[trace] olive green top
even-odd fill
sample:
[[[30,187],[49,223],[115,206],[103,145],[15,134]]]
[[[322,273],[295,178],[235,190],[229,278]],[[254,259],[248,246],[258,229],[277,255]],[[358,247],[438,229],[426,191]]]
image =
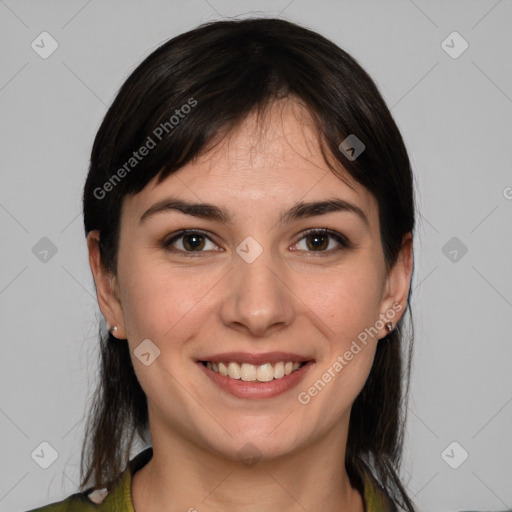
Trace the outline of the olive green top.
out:
[[[131,495],[131,483],[133,475],[151,459],[153,454],[152,447],[148,447],[131,459],[115,487],[108,493],[104,490],[98,490],[88,489],[81,493],[76,493],[61,501],[28,511],[26,512],[135,512]],[[397,509],[370,475],[366,475],[364,481],[364,489],[363,498],[365,512],[393,512]]]

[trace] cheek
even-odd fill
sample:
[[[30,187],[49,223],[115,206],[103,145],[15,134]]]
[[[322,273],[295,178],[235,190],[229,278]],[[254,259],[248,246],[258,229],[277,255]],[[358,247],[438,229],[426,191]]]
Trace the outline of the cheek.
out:
[[[301,294],[310,308],[323,322],[327,328],[324,332],[342,348],[348,342],[355,337],[366,328],[372,327],[379,318],[382,293],[382,278],[377,267],[367,264],[361,264],[343,267],[322,276],[317,274],[317,279],[309,278],[303,282]]]
[[[334,409],[328,413],[335,416],[350,405],[362,389],[371,370],[378,338],[374,329],[380,313],[380,301],[382,293],[382,277],[378,265],[370,264],[370,260],[364,264],[362,257],[358,262],[347,266],[329,274],[329,279],[309,279],[303,282],[304,286],[301,292],[303,297],[310,297],[305,302],[316,318],[321,319],[322,333],[325,337],[322,341],[327,347],[326,357],[318,371],[307,385],[314,387],[305,390],[310,397],[322,395],[317,404],[329,401]],[[309,295],[304,294],[309,289]],[[323,388],[329,391],[323,393]]]
[[[138,257],[136,253],[120,260],[119,274],[123,289],[122,298],[123,309],[128,338],[133,343],[148,338],[163,347],[164,340],[173,339],[173,332],[179,332],[179,338],[187,338],[187,328],[200,325],[197,321],[208,301],[207,293],[221,276],[213,272],[203,272],[199,269],[191,268],[187,269],[182,266],[174,267],[167,262],[158,261],[152,262],[146,257]],[[166,344],[166,349],[173,349]]]

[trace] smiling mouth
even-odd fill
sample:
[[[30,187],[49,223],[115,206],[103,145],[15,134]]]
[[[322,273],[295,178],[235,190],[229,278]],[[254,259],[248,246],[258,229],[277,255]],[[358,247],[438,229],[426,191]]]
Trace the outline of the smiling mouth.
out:
[[[309,363],[313,363],[313,360],[301,362],[281,361],[273,364],[269,363],[265,363],[260,365],[255,365],[247,363],[241,363],[232,361],[228,362],[220,362],[200,361],[204,366],[216,373],[230,379],[239,380],[250,382],[268,382],[285,377],[299,370]]]

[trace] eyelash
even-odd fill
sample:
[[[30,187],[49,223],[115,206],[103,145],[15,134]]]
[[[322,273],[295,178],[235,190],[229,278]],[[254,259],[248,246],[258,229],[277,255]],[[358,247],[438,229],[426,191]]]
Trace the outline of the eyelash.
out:
[[[319,251],[302,251],[321,256],[330,255],[344,249],[352,249],[356,247],[346,236],[326,228],[313,228],[304,232],[301,238],[297,241],[295,245],[312,234],[324,234],[329,236],[337,241],[341,247],[334,249]],[[195,257],[200,254],[209,251],[188,251],[172,247],[172,244],[186,235],[195,234],[201,235],[213,243],[215,243],[206,233],[200,230],[183,230],[170,238],[162,241],[162,247],[167,250],[174,253],[181,253],[189,257]]]

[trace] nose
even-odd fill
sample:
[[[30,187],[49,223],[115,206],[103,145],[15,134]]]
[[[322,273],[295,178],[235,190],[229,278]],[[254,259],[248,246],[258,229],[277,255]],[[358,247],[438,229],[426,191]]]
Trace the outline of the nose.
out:
[[[270,250],[263,250],[259,256],[253,261],[235,253],[233,259],[233,266],[226,279],[224,298],[220,309],[221,319],[225,326],[253,337],[268,337],[276,331],[284,329],[293,323],[296,313],[296,299],[290,287],[289,271],[284,264],[273,258]]]

